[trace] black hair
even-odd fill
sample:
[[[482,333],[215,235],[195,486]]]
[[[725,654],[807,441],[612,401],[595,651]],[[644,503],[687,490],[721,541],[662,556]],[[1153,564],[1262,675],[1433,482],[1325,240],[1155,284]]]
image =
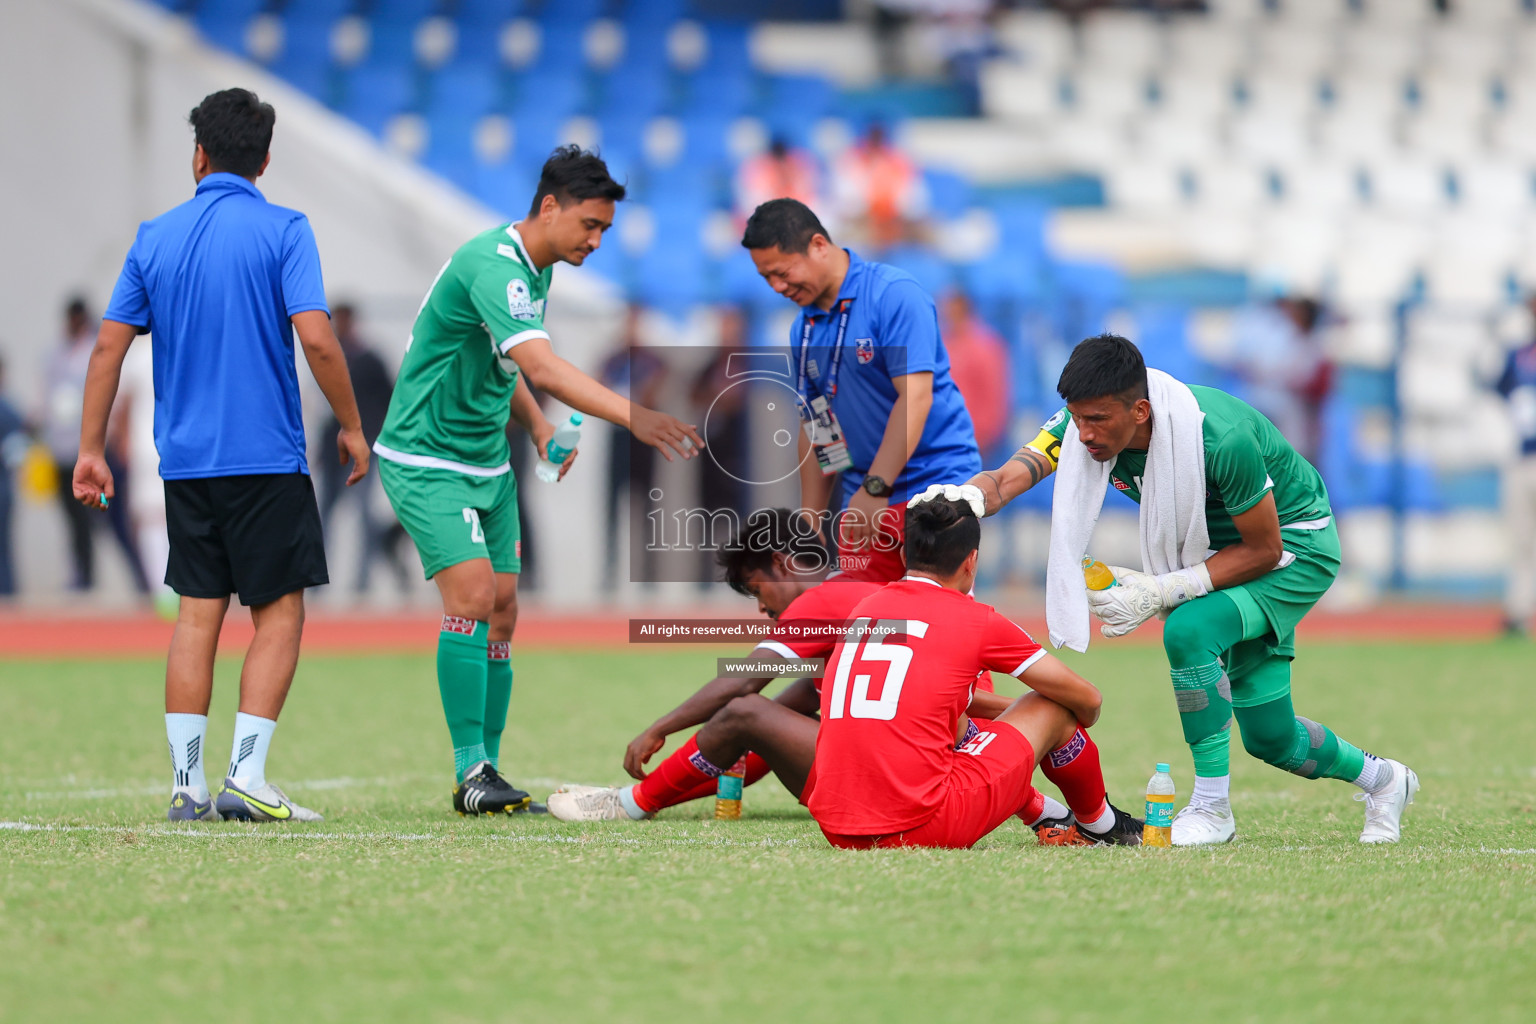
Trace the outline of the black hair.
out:
[[[573,143],[555,149],[543,165],[537,189],[530,207],[529,216],[537,215],[546,196],[553,196],[562,207],[590,199],[607,199],[616,202],[626,199],[627,187],[613,179],[606,164],[596,152],[585,150]]]
[[[68,298],[65,308],[65,317],[77,317],[89,320],[89,305],[83,296],[77,295]]]
[[[275,120],[275,111],[271,105],[260,101],[256,94],[243,88],[232,88],[209,94],[190,114],[188,120],[194,130],[196,143],[202,147],[214,170],[254,179],[260,172],[269,151]]]
[[[780,198],[767,201],[756,208],[747,222],[742,240],[742,247],[751,250],[777,248],[785,253],[801,254],[807,251],[813,237],[818,234],[831,241],[830,234],[817,217],[803,202],[790,198]]]
[[[906,515],[905,557],[908,569],[948,576],[957,571],[969,555],[979,547],[981,526],[968,502],[938,498],[907,508]]]
[[[828,564],[829,556],[813,522],[784,507],[758,509],[749,514],[732,540],[717,551],[716,562],[723,571],[723,579],[732,589],[745,596],[752,596],[746,586],[747,578],[754,572],[772,572],[774,554],[784,554],[797,569],[810,569]]]
[[[1083,340],[1073,350],[1058,380],[1057,392],[1068,403],[1114,395],[1128,406],[1148,396],[1146,367],[1142,355],[1133,343],[1121,336],[1107,333]]]

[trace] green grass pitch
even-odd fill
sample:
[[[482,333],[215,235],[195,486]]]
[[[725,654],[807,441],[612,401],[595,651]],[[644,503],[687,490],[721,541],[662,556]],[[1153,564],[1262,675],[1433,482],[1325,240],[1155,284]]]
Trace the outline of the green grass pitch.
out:
[[[269,776],[328,817],[322,826],[167,825],[159,661],[8,661],[0,673],[0,820],[53,827],[0,829],[0,1020],[439,1021],[1286,1021],[1530,1021],[1536,1009],[1536,722],[1530,645],[1405,643],[1305,645],[1297,665],[1296,707],[1368,749],[1409,761],[1424,783],[1399,847],[1366,849],[1355,842],[1363,814],[1344,783],[1300,781],[1234,752],[1238,844],[1214,850],[1045,850],[1013,822],[969,852],[833,852],[799,806],[772,780],[748,790],[746,820],[717,824],[703,801],[650,822],[574,826],[546,820],[463,820],[449,811],[450,759],[429,657],[307,657],[274,744]],[[622,747],[640,728],[707,678],[717,650],[519,652],[506,759],[509,776],[542,796],[559,781],[620,782]],[[1103,643],[1075,663],[1107,693],[1099,737],[1112,797],[1132,808],[1156,760],[1171,760],[1183,799],[1192,777],[1157,648]],[[221,770],[229,741],[239,664],[222,661],[208,744],[210,775]]]

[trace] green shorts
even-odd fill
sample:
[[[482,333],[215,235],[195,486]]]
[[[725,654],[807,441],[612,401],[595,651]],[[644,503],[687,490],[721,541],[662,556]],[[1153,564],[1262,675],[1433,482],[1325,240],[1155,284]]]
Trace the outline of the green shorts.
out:
[[[1282,679],[1275,672],[1256,673],[1256,669],[1275,658],[1294,659],[1296,626],[1333,584],[1341,563],[1339,538],[1333,523],[1320,530],[1282,530],[1284,549],[1296,556],[1291,563],[1247,583],[1219,591],[1232,599],[1242,616],[1245,635],[1255,637],[1232,646],[1223,660],[1233,689],[1234,706],[1250,706],[1265,703],[1289,691],[1289,672]],[[1252,677],[1271,680],[1271,685],[1254,687],[1244,684]],[[1278,687],[1280,692],[1267,692]]]
[[[416,545],[427,579],[452,565],[479,558],[488,558],[495,573],[519,573],[521,568],[521,537],[515,476],[511,471],[492,477],[473,476],[446,469],[410,466],[378,457],[376,463],[385,492],[399,520]]]

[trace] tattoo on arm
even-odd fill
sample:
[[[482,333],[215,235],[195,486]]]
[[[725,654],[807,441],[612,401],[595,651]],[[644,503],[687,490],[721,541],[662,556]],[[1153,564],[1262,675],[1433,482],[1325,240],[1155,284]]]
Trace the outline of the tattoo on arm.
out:
[[[1000,503],[1003,501],[1003,496],[998,479],[994,473],[989,471],[983,471],[980,475],[988,480],[991,484],[997,496]]]
[[[1046,461],[1042,455],[1026,446],[1018,451],[1009,461],[1019,463],[1025,467],[1030,474],[1029,487],[1034,487],[1048,472],[1044,465]]]

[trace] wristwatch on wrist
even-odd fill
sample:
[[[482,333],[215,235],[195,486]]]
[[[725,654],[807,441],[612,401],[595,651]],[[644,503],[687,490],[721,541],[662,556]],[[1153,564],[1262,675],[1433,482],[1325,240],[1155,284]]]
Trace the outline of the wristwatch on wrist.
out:
[[[873,497],[888,497],[892,492],[892,487],[886,480],[876,475],[866,475],[862,485],[863,489]]]

